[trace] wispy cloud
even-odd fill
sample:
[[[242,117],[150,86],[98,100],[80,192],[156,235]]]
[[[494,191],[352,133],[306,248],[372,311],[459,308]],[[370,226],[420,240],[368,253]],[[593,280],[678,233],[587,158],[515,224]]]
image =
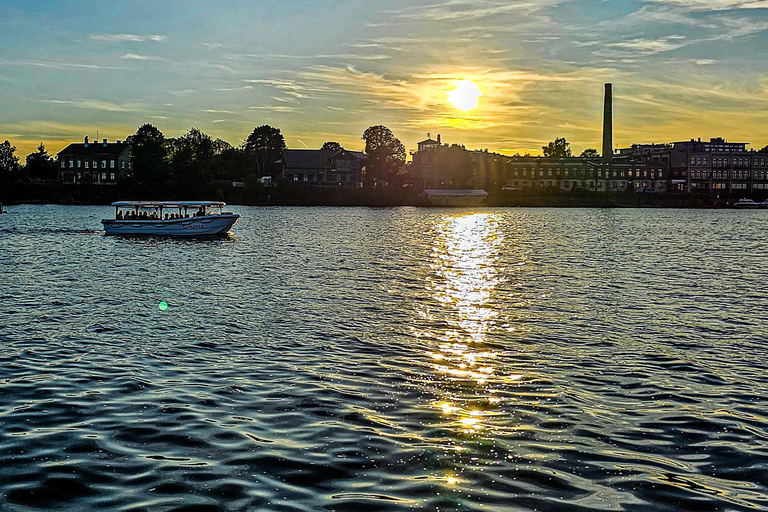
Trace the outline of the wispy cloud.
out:
[[[90,39],[99,41],[114,42],[146,42],[150,41],[155,42],[166,42],[168,37],[161,35],[147,35],[125,34],[94,34],[89,36]]]
[[[647,2],[653,3],[680,6],[688,10],[713,11],[741,9],[759,9],[768,8],[768,0],[643,0]]]
[[[515,12],[535,12],[549,5],[557,4],[560,0],[523,0],[511,2],[507,1],[477,0],[449,0],[436,3],[408,8],[401,12],[394,13],[396,18],[406,18],[410,20],[435,21],[459,20],[464,21]]]
[[[260,110],[278,112],[288,113],[297,111],[296,107],[284,106],[281,105],[277,106],[255,106],[247,107],[251,110]]]
[[[112,102],[97,100],[66,100],[52,99],[50,100],[41,100],[44,102],[74,107],[112,112],[134,112],[139,111],[144,107],[139,104],[117,104]]]
[[[143,55],[132,53],[126,53],[120,58],[124,60],[129,60],[152,61],[169,61],[163,57],[155,56],[151,56]]]
[[[85,64],[60,61],[19,60],[12,60],[0,59],[0,65],[13,66],[26,66],[57,69],[72,69],[95,70],[125,70],[130,68],[107,66],[103,66],[92,64]]]

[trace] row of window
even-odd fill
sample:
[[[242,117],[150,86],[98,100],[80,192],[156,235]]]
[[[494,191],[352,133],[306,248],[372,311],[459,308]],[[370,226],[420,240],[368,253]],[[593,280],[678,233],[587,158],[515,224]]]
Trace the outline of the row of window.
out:
[[[515,180],[511,182],[511,186],[515,188],[523,187],[524,188],[531,186],[536,187],[538,182],[540,188],[557,186],[559,182],[555,181],[534,181],[532,182]],[[584,181],[576,180],[572,181],[566,180],[562,182],[563,189],[580,188],[595,188],[595,181]],[[638,189],[649,189],[653,187],[653,182],[645,181],[635,181],[634,186]],[[610,181],[609,186],[613,189],[623,189],[627,186],[627,182],[623,181]],[[602,183],[598,182],[597,186],[602,189]]]
[[[612,171],[612,177],[626,177],[649,178],[654,178],[654,170],[642,170],[637,169],[633,170]],[[536,177],[536,170],[515,168],[512,172],[513,177]],[[564,177],[578,177],[585,178],[587,173],[585,170],[578,171],[565,169]],[[561,172],[558,168],[556,172],[549,168],[546,172],[546,177],[561,177]],[[663,171],[659,169],[655,171],[655,177],[659,179],[663,179]],[[538,170],[538,177],[545,177],[545,170]],[[600,178],[604,178],[604,171],[600,170],[596,175]],[[605,171],[605,177],[609,179],[608,171]]]
[[[77,180],[80,180],[84,178],[89,176],[95,182],[101,181],[102,182],[107,181],[107,175],[110,181],[115,181],[115,172],[110,173],[101,173],[99,177],[99,173],[91,173],[93,174],[85,173],[77,173]],[[99,179],[100,176],[100,181]]]
[[[68,159],[68,168],[79,168],[83,167],[88,170],[91,163],[91,160],[85,160],[77,159],[79,160]],[[109,162],[109,168],[114,169],[116,164],[115,160],[113,159],[108,161],[106,160],[101,160],[101,168],[106,169],[107,167],[107,162]],[[92,168],[95,169],[99,168],[99,164],[98,160],[92,160]],[[120,163],[120,169],[125,169],[126,162],[123,159]],[[61,160],[61,168],[66,168],[67,160]],[[131,165],[129,162],[129,169]]]
[[[360,180],[359,176],[350,174],[346,175],[328,174],[329,175],[317,174],[293,174],[292,181],[297,182],[340,182],[353,183]],[[290,175],[286,175],[286,178],[290,181],[291,179]]]
[[[691,172],[691,179],[725,179],[746,180],[750,180],[750,172],[746,171],[735,171],[731,173],[725,172],[715,171],[710,174],[708,171],[699,171],[695,170]],[[752,179],[759,180],[764,180],[768,179],[768,171],[757,171],[752,173]]]
[[[727,158],[722,158],[712,157],[712,163],[714,167],[723,167],[728,166],[729,162],[732,162],[734,166],[746,166],[750,165],[750,158],[735,158],[731,159]],[[691,165],[695,166],[702,165],[707,165],[708,157],[691,157]],[[767,158],[758,158],[756,157],[753,162],[755,166],[763,167],[767,165]]]

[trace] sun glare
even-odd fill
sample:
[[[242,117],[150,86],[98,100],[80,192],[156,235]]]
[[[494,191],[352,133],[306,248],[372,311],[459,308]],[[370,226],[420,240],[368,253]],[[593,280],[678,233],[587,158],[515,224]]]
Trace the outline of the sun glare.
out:
[[[454,89],[447,94],[449,103],[456,108],[460,110],[469,111],[478,107],[478,100],[483,95],[476,83],[471,80],[466,79],[454,81]]]

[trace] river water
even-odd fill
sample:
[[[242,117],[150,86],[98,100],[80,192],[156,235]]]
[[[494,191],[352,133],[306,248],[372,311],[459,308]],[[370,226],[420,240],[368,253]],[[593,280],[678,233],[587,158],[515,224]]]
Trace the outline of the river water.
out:
[[[539,510],[718,511],[768,509],[768,358],[766,354],[768,303],[768,212],[716,210],[254,208],[232,207],[243,216],[230,238],[217,240],[129,239],[103,236],[98,220],[113,213],[110,207],[16,206],[0,219],[0,510],[248,511]]]

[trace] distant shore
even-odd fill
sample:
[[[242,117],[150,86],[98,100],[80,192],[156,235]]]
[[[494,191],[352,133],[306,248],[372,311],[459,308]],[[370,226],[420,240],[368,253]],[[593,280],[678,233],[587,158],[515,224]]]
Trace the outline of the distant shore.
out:
[[[215,187],[182,191],[176,190],[155,190],[151,192],[127,187],[90,185],[66,185],[55,183],[36,184],[27,183],[6,185],[0,195],[0,202],[7,206],[17,204],[108,205],[117,200],[218,200],[231,204],[274,206],[370,206],[375,207],[398,206],[432,206],[419,188],[364,189],[318,187],[255,187],[251,188]],[[577,191],[568,193],[527,190],[492,192],[481,206],[498,207],[567,207],[632,208],[724,208],[741,198],[716,198],[687,194],[651,194],[645,193]]]

